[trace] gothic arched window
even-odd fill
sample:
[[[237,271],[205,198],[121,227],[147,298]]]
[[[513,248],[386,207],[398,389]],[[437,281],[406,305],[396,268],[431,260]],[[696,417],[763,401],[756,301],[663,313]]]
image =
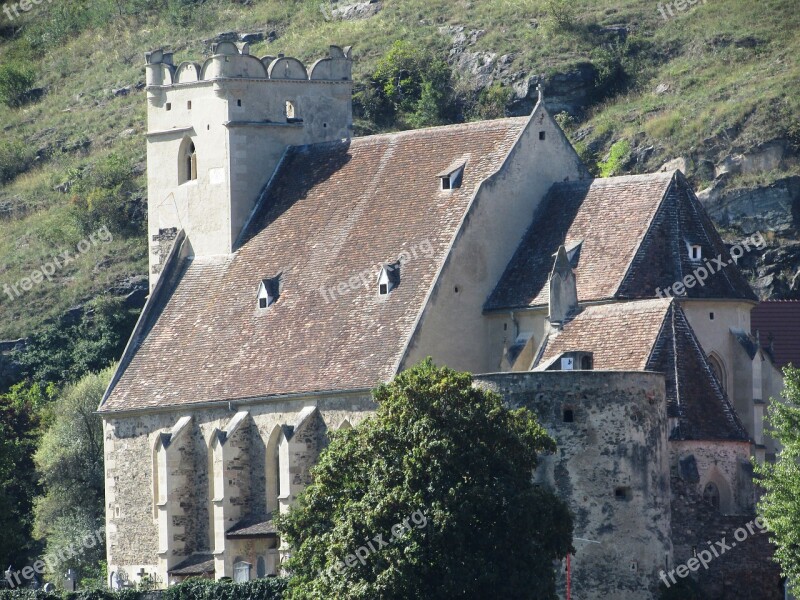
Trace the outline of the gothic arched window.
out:
[[[193,181],[198,178],[197,161],[197,155],[194,143],[190,138],[185,138],[181,146],[179,166],[179,185],[189,181]]]
[[[709,504],[717,510],[721,509],[720,508],[720,493],[718,488],[716,484],[712,482],[708,482],[704,488],[703,497],[704,501]]]

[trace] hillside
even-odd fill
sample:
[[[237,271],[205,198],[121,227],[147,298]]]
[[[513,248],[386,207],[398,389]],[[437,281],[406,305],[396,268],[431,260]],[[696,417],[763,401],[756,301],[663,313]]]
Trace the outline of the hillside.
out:
[[[547,100],[588,164],[602,175],[655,171],[669,161],[683,169],[731,244],[754,231],[766,232],[771,248],[747,257],[751,279],[763,297],[800,297],[800,244],[796,240],[800,219],[800,36],[800,15],[793,0],[704,0],[692,7],[627,0],[376,0],[363,3],[271,0],[51,0],[18,15],[0,14],[0,169],[0,339],[34,338],[29,344],[4,344],[0,351],[21,350],[24,368],[6,372],[9,382],[24,375],[58,381],[117,358],[146,290],[144,52],[165,45],[173,50],[177,62],[209,55],[213,41],[237,31],[257,56],[282,52],[306,60],[321,56],[329,44],[354,45],[358,134],[530,112],[538,83],[544,82]],[[56,368],[47,364],[58,349]],[[57,259],[71,252],[71,262]]]

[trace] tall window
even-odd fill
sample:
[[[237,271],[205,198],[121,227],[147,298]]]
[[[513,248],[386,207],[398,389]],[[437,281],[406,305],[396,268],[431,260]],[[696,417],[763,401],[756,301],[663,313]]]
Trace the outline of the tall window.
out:
[[[718,488],[716,484],[712,482],[708,482],[705,487],[703,494],[704,500],[713,507],[718,510],[720,509],[720,493]]]
[[[198,179],[197,160],[197,156],[195,146],[193,142],[190,138],[185,138],[181,146],[179,166],[179,184]]]

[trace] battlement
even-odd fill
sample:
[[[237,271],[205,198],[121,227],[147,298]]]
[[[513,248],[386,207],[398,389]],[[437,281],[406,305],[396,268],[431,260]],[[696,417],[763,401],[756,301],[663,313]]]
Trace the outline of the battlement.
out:
[[[225,41],[214,44],[211,55],[202,65],[187,60],[176,67],[173,62],[173,53],[158,49],[145,54],[148,87],[163,87],[224,79],[243,79],[281,81],[351,82],[352,78],[352,68],[351,47],[330,46],[329,55],[316,61],[308,68],[298,59],[280,54],[276,56],[265,56],[259,59],[251,55],[249,44]]]

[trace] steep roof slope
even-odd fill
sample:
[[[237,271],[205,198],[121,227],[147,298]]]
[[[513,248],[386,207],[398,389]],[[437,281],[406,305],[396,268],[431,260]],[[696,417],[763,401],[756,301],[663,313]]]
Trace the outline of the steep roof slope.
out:
[[[607,304],[586,307],[558,333],[550,335],[545,341],[538,363],[542,368],[563,353],[571,351],[593,352],[593,368],[600,370],[646,370],[665,373],[668,416],[676,418],[679,426],[671,432],[671,439],[747,441],[749,437],[716,378],[710,365],[679,304],[673,300],[658,299]]]
[[[528,120],[523,117],[362,138],[351,141],[294,148],[287,154],[240,248],[230,257],[188,261],[176,286],[162,298],[144,338],[101,409],[111,411],[305,392],[370,387],[391,377],[463,217],[480,182],[499,169]],[[397,286],[387,297],[377,295],[378,265],[403,259]],[[263,311],[257,308],[256,296],[261,280],[281,276],[279,300]],[[466,159],[461,188],[442,193],[437,173]]]
[[[560,245],[571,247],[580,244],[573,260],[579,300],[583,302],[616,298],[654,298],[657,288],[667,289],[698,266],[689,260],[686,242],[701,245],[704,259],[727,253],[721,239],[680,172],[671,172],[555,184],[535,217],[529,230],[486,305],[487,310],[546,306],[549,300],[548,278],[554,255]],[[687,290],[689,297],[756,298],[735,265],[730,265],[703,285]]]

